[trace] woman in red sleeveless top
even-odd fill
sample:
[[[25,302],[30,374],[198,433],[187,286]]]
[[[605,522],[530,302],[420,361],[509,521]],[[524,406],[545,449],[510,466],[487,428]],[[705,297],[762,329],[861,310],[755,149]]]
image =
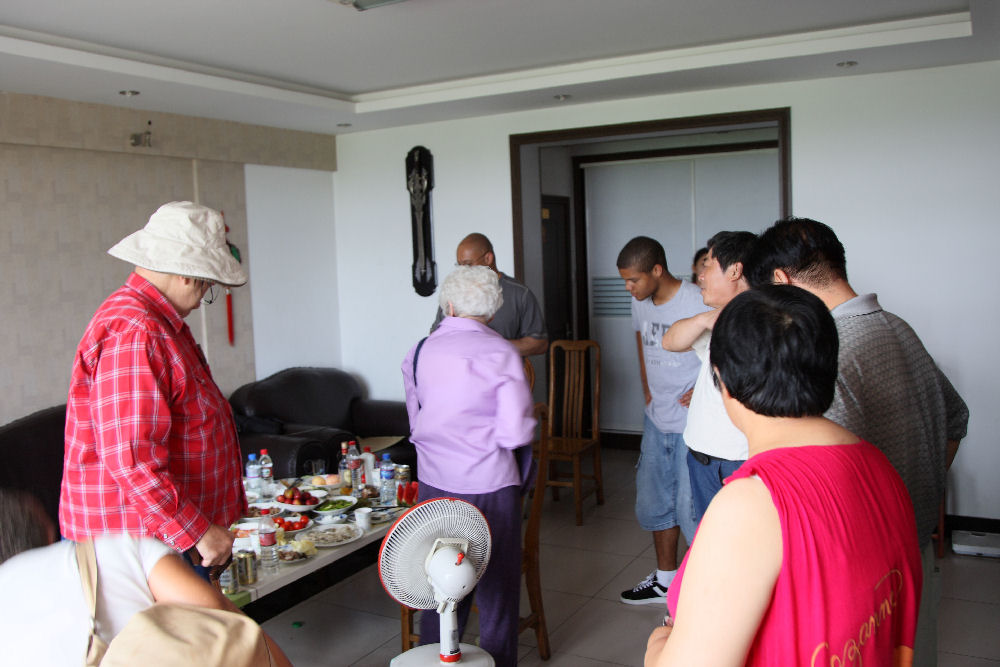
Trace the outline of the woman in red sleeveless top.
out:
[[[743,293],[726,306],[713,329],[711,359],[730,419],[748,438],[750,457],[712,500],[668,595],[667,625],[652,632],[646,652],[646,666],[693,665],[912,665],[912,651],[922,579],[913,508],[901,479],[880,450],[822,416],[832,401],[837,373],[838,340],[834,322],[820,299],[795,286],[775,285]]]

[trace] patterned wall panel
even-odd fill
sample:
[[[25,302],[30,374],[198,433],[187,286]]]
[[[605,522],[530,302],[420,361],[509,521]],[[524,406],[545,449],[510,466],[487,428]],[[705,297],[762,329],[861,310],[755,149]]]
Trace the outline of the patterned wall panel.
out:
[[[0,144],[0,342],[0,424],[45,407],[65,401],[74,350],[89,319],[106,296],[123,283],[131,267],[105,253],[120,238],[143,226],[151,213],[163,202],[194,197],[193,161],[186,159]],[[254,377],[249,287],[234,289],[234,311],[236,318],[236,347],[229,348],[226,332],[225,298],[207,308],[208,351],[214,375],[225,393]],[[200,161],[198,171],[201,202],[224,209],[232,231],[231,242],[246,250],[245,196],[242,164]],[[187,319],[197,339],[202,340],[200,314],[196,311]]]

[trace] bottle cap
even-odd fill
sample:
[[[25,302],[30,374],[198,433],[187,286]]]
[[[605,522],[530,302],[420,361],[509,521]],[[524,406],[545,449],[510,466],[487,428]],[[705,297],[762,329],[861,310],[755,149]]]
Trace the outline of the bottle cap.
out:
[[[390,460],[390,454],[386,453],[383,453],[382,456],[382,460],[386,461],[389,460]]]
[[[251,461],[255,461],[257,457],[258,456],[254,453],[250,453],[247,458]]]
[[[261,457],[268,454],[268,450],[265,448],[264,448],[260,450]]]

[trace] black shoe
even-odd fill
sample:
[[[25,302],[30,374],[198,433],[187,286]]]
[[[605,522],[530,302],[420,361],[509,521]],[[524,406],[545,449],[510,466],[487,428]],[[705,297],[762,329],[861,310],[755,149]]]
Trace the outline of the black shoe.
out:
[[[667,588],[663,587],[658,583],[655,570],[633,589],[622,592],[620,598],[623,603],[636,605],[657,603],[661,605],[665,603],[667,592]]]

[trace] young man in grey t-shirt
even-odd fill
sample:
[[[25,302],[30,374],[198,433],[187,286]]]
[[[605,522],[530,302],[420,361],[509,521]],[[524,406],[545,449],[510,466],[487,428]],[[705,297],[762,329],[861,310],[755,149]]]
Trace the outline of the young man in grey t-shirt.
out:
[[[691,283],[677,279],[668,270],[663,248],[656,240],[646,237],[636,237],[623,247],[617,261],[618,269],[632,297],[632,324],[635,331],[645,403],[644,429],[636,475],[636,515],[642,529],[652,531],[658,569],[631,590],[624,591],[619,599],[628,604],[662,603],[678,566],[677,548],[680,529],[691,540],[694,527],[689,478],[686,463],[687,450],[682,434],[687,418],[687,407],[700,364],[693,352],[675,353],[664,350],[661,345],[662,336],[673,323],[707,310],[701,299],[700,290]]]

